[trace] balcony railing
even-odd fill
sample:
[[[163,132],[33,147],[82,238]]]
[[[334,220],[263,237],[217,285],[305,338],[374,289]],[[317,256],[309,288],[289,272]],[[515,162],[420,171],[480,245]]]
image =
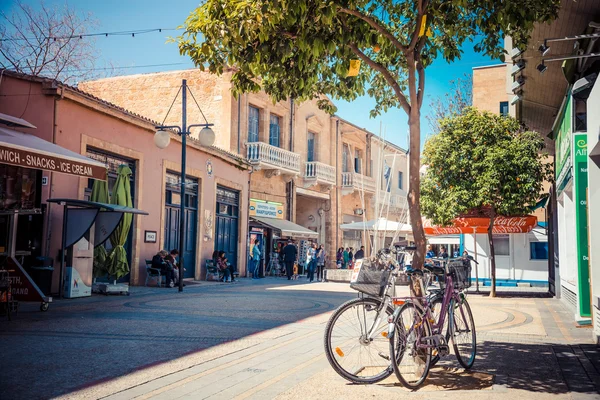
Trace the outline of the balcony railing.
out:
[[[329,165],[319,162],[307,162],[305,165],[305,169],[304,178],[307,183],[312,184],[316,184],[335,185],[335,168]]]
[[[378,197],[379,209],[383,206],[384,210],[389,206],[390,209],[401,209],[407,207],[406,200],[406,196],[401,194],[394,194],[383,191],[379,191]],[[375,206],[375,202],[372,202],[373,206]]]
[[[343,193],[347,194],[351,193],[356,190],[363,190],[369,193],[375,193],[376,189],[376,184],[374,179],[354,172],[343,172],[342,175],[342,185]]]
[[[247,156],[249,163],[258,169],[273,170],[279,170],[283,173],[292,174],[296,175],[300,173],[300,155],[263,142],[252,142],[247,144]]]

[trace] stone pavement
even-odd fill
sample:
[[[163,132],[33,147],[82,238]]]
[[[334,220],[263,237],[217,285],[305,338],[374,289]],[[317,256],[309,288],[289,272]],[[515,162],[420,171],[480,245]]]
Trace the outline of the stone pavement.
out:
[[[475,398],[600,398],[600,354],[592,343],[590,330],[576,328],[569,313],[558,300],[536,296],[523,297],[524,293],[504,293],[504,297],[494,299],[476,295],[469,295],[477,327],[478,355],[473,370],[465,373],[451,355],[432,370],[425,385],[413,393],[397,385],[394,376],[379,384],[364,386],[348,384],[331,369],[324,356],[323,341],[324,327],[332,309],[356,294],[345,284],[292,282],[272,278],[229,285],[214,283],[187,286],[181,295],[173,289],[134,288],[131,297],[94,297],[86,299],[58,301],[47,313],[40,313],[35,305],[24,305],[14,322],[0,321],[0,341],[5,367],[0,369],[0,398],[15,399],[57,398],[68,399],[321,399],[345,399],[402,396],[417,399],[470,397]]]

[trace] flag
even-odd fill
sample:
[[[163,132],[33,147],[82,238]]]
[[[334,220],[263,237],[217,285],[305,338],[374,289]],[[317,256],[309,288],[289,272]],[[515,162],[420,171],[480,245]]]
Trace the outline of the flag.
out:
[[[390,192],[391,187],[390,182],[391,173],[391,169],[387,164],[387,162],[384,162],[384,178],[386,182],[386,191]]]

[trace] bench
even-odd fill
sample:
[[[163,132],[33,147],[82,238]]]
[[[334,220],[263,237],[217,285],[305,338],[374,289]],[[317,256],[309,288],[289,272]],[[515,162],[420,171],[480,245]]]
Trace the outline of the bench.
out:
[[[148,286],[149,281],[153,279],[156,280],[158,288],[159,287],[161,287],[162,283],[162,279],[163,277],[160,269],[154,268],[152,266],[152,260],[145,259],[146,266],[146,270],[147,274],[145,284],[145,286]]]

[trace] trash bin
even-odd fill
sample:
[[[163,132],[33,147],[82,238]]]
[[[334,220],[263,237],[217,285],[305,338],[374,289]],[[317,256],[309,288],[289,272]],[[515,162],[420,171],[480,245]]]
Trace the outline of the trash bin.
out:
[[[49,257],[36,257],[36,265],[31,267],[31,277],[36,284],[39,288],[45,295],[49,295],[51,291],[52,281],[52,277],[54,269],[53,266],[53,259]]]

